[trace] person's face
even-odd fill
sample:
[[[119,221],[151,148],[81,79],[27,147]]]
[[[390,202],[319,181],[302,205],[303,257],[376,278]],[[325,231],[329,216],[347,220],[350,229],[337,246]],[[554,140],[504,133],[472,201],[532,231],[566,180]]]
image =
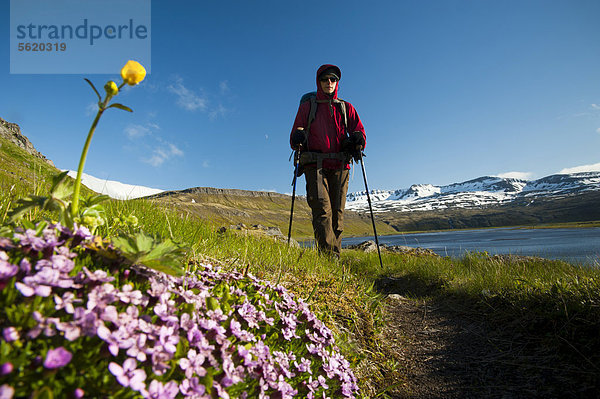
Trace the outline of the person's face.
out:
[[[320,83],[321,87],[325,94],[326,94],[330,95],[334,93],[337,83],[337,78],[331,75],[326,75],[320,78]]]

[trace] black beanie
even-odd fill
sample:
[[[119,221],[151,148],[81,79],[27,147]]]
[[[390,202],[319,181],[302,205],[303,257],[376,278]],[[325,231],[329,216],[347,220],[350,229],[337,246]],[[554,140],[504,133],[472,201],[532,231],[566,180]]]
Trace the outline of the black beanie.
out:
[[[340,76],[339,69],[335,67],[330,67],[323,71],[319,76],[319,78],[322,78],[323,76],[330,75],[334,76],[337,80],[340,80]]]

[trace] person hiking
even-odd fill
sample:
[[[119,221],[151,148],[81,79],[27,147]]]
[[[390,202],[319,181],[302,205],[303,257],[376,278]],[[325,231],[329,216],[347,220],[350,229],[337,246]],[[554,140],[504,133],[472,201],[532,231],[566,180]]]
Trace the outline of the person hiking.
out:
[[[326,64],[318,68],[316,76],[317,92],[313,98],[300,104],[290,136],[291,148],[300,152],[300,167],[305,175],[307,200],[312,212],[312,221],[315,239],[318,250],[339,257],[341,250],[341,238],[351,159],[359,157],[366,142],[365,129],[354,107],[348,102],[338,99],[338,93],[341,70],[336,65]]]

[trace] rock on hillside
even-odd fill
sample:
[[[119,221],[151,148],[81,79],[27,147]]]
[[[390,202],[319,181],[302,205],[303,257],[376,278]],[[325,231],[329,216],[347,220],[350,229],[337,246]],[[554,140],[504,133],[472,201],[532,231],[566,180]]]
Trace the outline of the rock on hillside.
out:
[[[4,138],[8,140],[23,149],[30,154],[47,162],[49,165],[54,166],[53,162],[45,157],[45,156],[36,150],[33,145],[26,136],[22,134],[19,125],[5,121],[4,119],[0,118],[0,137]]]

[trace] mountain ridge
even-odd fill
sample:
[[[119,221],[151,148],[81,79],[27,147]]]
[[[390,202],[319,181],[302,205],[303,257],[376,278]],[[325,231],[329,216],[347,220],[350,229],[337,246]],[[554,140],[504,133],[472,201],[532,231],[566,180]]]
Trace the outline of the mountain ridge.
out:
[[[592,191],[600,191],[600,172],[580,172],[569,174],[556,174],[533,180],[484,176],[463,182],[440,186],[436,186],[429,184],[413,184],[408,189],[386,190],[370,190],[374,213],[394,210],[403,212],[443,210],[454,207],[470,209],[477,209],[513,203],[531,202],[541,199],[557,199]],[[369,209],[365,190],[347,194],[347,208],[360,212]]]

